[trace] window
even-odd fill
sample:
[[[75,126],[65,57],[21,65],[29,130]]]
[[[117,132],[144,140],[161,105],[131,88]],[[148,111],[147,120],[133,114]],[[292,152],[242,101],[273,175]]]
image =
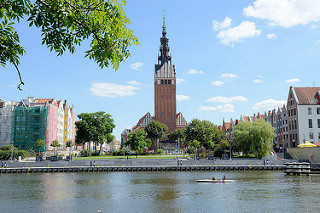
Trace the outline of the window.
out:
[[[165,84],[167,84],[167,80],[165,80]]]
[[[312,128],[312,119],[308,119],[309,127],[310,128]]]
[[[165,81],[161,80],[161,84],[165,83],[163,82]]]
[[[308,109],[308,115],[311,115],[312,114],[312,110],[310,106]]]
[[[310,132],[309,134],[309,138],[312,139],[313,139],[313,132]]]
[[[296,108],[294,108],[294,115],[296,115]]]
[[[317,119],[318,127],[319,129],[320,127],[320,119]]]
[[[318,106],[317,110],[317,114],[320,114],[320,108]]]
[[[320,133],[319,131],[318,138],[319,140],[320,138]]]
[[[171,80],[168,80],[168,84],[171,84]]]

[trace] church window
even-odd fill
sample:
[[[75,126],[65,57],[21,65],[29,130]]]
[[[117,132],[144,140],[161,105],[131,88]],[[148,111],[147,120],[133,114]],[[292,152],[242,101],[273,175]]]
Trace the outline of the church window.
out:
[[[165,84],[167,84],[167,80],[165,80]]]
[[[161,82],[162,85],[164,83],[162,79]]]
[[[168,80],[168,84],[171,84],[171,80]]]

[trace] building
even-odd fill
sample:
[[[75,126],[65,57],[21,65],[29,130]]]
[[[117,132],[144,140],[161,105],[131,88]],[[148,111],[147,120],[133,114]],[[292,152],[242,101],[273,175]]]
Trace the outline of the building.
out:
[[[172,57],[170,53],[170,47],[169,47],[165,22],[165,18],[163,18],[162,35],[160,39],[160,45],[159,54],[157,60],[157,64],[155,64],[154,77],[154,117],[149,112],[139,119],[138,123],[132,128],[132,131],[137,131],[137,130],[145,128],[149,122],[153,121],[153,120],[167,125],[169,134],[175,129],[181,129],[187,127],[187,123],[184,117],[181,112],[177,114],[176,103],[176,73],[175,66],[172,62]]]
[[[290,86],[287,102],[288,120],[289,147],[295,147],[303,142],[308,141],[315,143],[320,141],[320,87],[294,87]]]
[[[14,107],[16,103],[3,100],[0,100],[0,147],[2,146],[11,144],[12,140],[12,120]]]
[[[61,146],[60,150],[65,148],[64,138],[69,139],[73,142],[75,142],[75,130],[74,107],[70,108],[66,107],[66,100],[64,106],[63,101],[58,101],[54,99],[36,99],[33,97],[29,97],[20,101],[13,110],[12,129],[12,136],[14,143],[14,145],[20,149],[27,150],[31,149],[38,151],[36,143],[39,138],[45,141],[45,145],[40,151],[49,151],[53,149],[50,145],[52,141],[57,140]],[[67,114],[67,122],[64,122],[65,114]],[[68,131],[64,131],[65,128]]]
[[[169,52],[170,48],[168,44],[169,39],[166,36],[167,32],[166,34],[165,18],[163,19],[162,36],[160,39],[160,54],[158,57],[158,62],[155,66],[154,79],[154,107],[155,113],[154,120],[167,125],[168,127],[168,133],[176,129],[176,78],[175,65],[172,64],[172,58]]]
[[[127,142],[129,133],[133,130],[129,129],[124,129],[122,133],[121,134],[121,147],[124,147],[126,142]]]

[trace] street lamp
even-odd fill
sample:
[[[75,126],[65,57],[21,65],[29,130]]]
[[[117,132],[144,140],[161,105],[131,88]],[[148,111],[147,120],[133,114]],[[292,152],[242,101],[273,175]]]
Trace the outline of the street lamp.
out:
[[[11,141],[11,161],[13,161],[13,149],[14,151],[13,145],[13,141]]]

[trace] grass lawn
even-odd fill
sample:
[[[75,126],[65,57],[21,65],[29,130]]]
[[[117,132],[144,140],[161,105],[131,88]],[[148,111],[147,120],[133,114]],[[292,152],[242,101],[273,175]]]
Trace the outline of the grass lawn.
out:
[[[176,156],[181,157],[191,157],[188,155],[139,155],[138,154],[137,159],[172,159],[176,157]],[[81,157],[74,157],[73,160],[91,160],[108,159],[125,159],[128,157],[126,156],[111,156],[107,155],[105,156],[99,156]],[[131,154],[130,159],[136,159],[136,156]]]

